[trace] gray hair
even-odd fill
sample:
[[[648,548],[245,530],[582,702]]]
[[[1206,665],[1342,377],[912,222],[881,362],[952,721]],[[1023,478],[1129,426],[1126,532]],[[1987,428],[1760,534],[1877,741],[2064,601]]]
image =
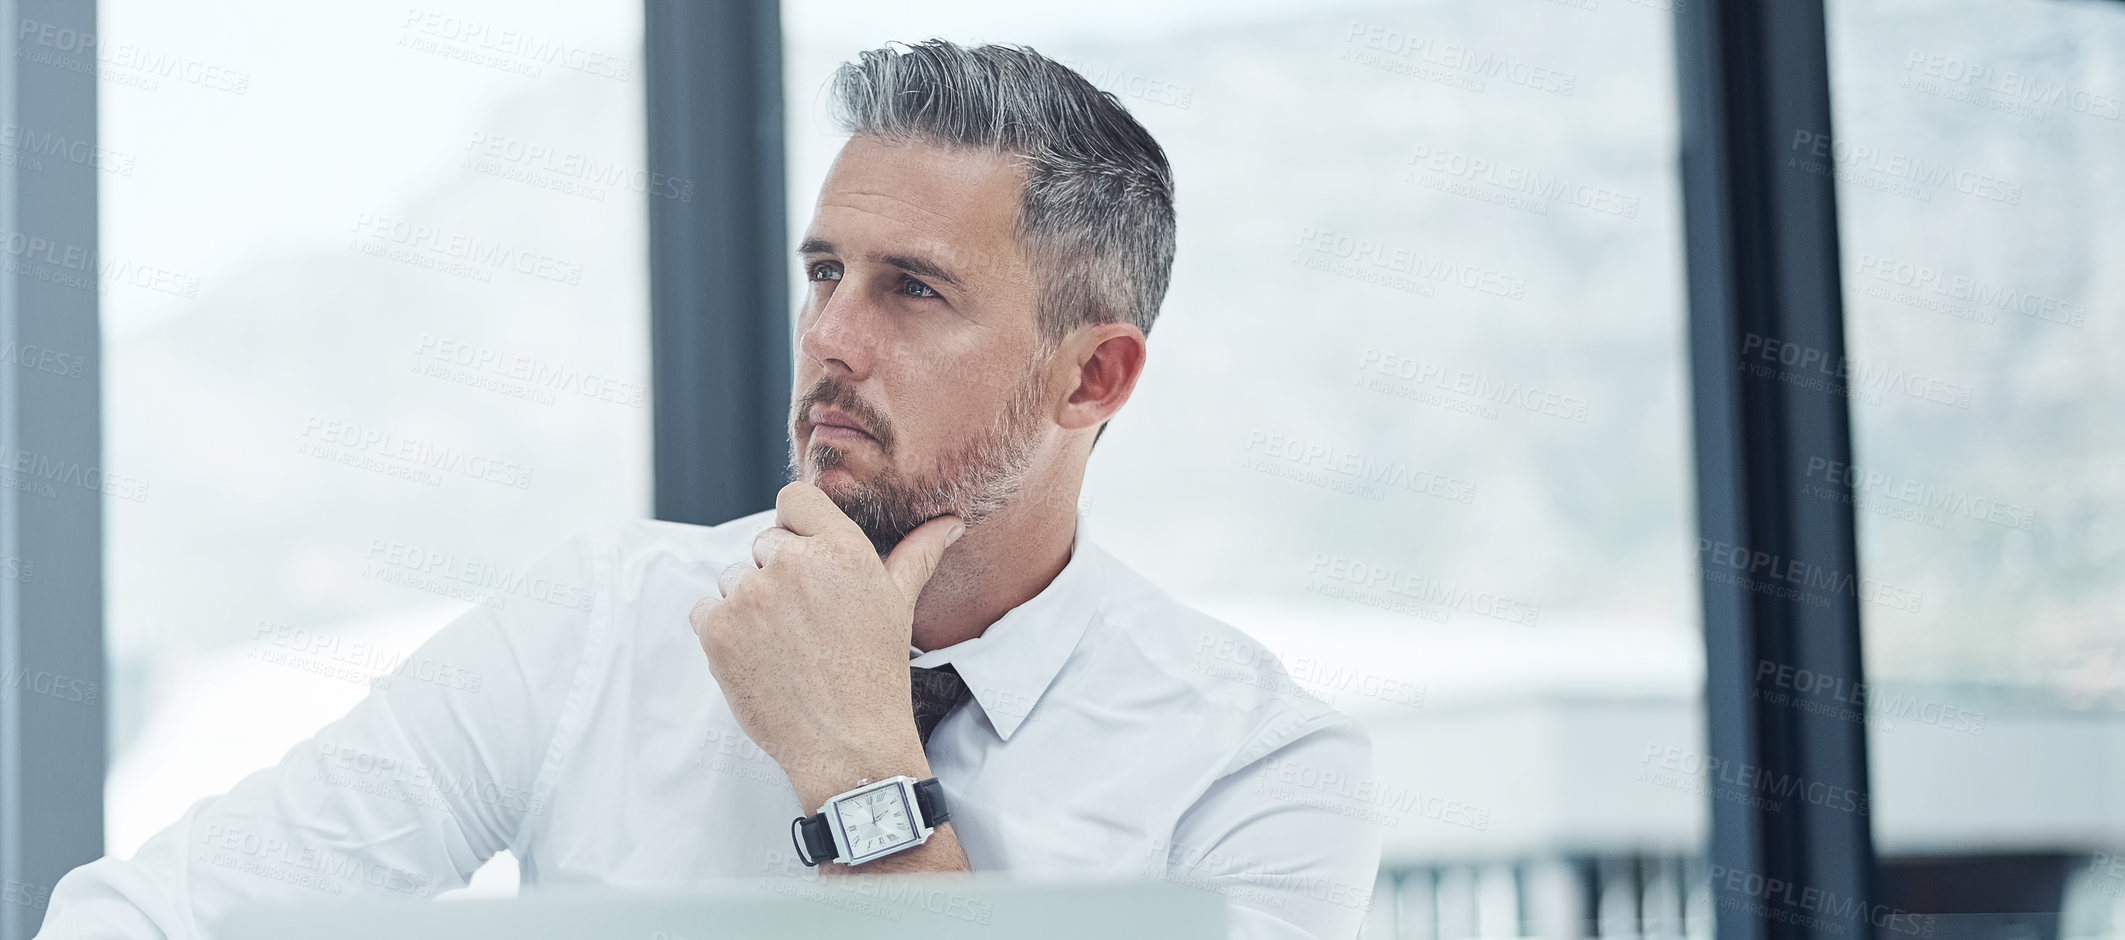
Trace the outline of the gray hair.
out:
[[[1026,175],[1016,231],[1034,266],[1039,295],[1036,320],[1051,343],[1081,325],[1126,321],[1149,333],[1168,287],[1175,241],[1172,173],[1162,148],[1110,93],[1101,91],[1072,69],[1023,46],[989,44],[968,48],[940,38],[911,45],[890,43],[838,68],[830,84],[831,109],[843,133],[1012,154]]]

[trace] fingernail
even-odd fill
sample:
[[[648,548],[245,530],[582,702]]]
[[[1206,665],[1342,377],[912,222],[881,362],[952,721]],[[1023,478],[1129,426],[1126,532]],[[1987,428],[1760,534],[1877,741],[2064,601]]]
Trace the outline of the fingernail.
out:
[[[946,546],[949,547],[964,535],[966,528],[963,523],[955,524],[951,532],[947,535]]]

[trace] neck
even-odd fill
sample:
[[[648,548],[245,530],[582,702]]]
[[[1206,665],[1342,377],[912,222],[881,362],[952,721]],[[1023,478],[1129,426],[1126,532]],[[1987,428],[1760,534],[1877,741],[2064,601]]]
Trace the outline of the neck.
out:
[[[1000,617],[1042,592],[1069,562],[1076,533],[1076,504],[1082,483],[1082,462],[1063,462],[1076,464],[1057,473],[1031,475],[1011,503],[965,533],[943,556],[936,571],[918,599],[914,610],[912,644],[923,651],[943,648],[981,635]]]

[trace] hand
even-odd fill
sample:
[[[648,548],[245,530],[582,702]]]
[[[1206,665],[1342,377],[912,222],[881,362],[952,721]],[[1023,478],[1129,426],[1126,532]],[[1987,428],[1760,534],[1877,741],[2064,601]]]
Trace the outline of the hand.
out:
[[[788,773],[807,809],[866,778],[928,770],[912,718],[908,654],[915,603],[947,547],[963,533],[964,525],[954,515],[935,518],[911,532],[883,562],[863,532],[817,486],[793,481],[777,494],[777,526],[764,530],[754,541],[752,561],[732,565],[719,580],[720,598],[703,598],[690,617],[713,673],[743,731]]]

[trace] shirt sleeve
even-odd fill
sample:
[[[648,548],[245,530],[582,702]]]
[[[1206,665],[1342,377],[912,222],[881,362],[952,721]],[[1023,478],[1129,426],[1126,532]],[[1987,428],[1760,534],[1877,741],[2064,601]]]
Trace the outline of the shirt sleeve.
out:
[[[473,872],[500,849],[513,847],[545,811],[559,731],[580,712],[613,599],[605,578],[610,563],[586,536],[552,551],[400,661],[353,710],[289,751],[277,766],[252,773],[224,795],[202,799],[126,861],[108,856],[72,871],[55,885],[39,938],[167,938],[183,940],[214,935],[217,922],[241,903],[375,896],[428,897],[465,884]]]
[[[1332,715],[1330,720],[1217,780],[1177,823],[1167,858],[1167,878],[1222,893],[1227,898],[1232,940],[1274,940],[1355,937],[1369,907],[1381,852],[1385,814],[1378,810],[1370,740],[1364,729],[1344,716]]]

